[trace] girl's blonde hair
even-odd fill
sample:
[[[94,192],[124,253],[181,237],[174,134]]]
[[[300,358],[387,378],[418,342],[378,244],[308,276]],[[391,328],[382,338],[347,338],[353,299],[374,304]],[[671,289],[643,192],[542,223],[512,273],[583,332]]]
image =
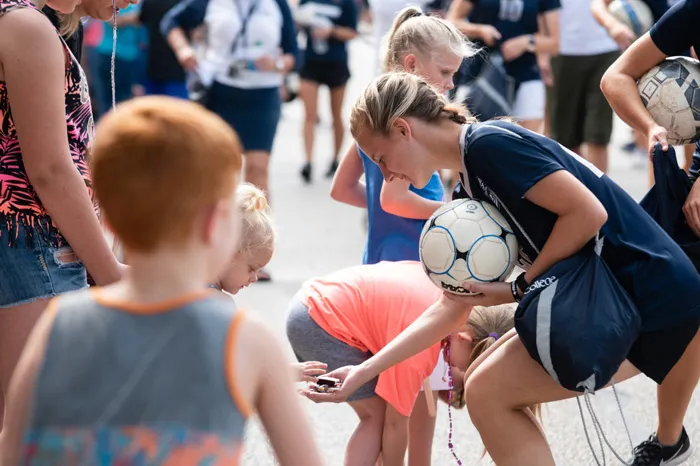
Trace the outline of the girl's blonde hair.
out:
[[[500,305],[485,307],[479,306],[475,306],[472,310],[467,323],[468,331],[472,339],[472,351],[469,360],[468,367],[480,356],[490,348],[506,333],[514,328],[514,315],[517,308],[516,304],[504,304]],[[536,417],[541,417],[541,406],[537,404],[528,407]]]
[[[257,187],[249,183],[242,183],[237,188],[236,193],[240,211],[242,224],[241,239],[238,250],[239,253],[248,254],[253,251],[257,251],[263,248],[269,248],[273,247],[275,234],[274,227],[269,206],[266,199],[264,192]]]
[[[78,30],[81,20],[81,16],[78,12],[74,12],[69,14],[57,13],[59,20],[60,27],[59,28],[59,32],[65,39],[71,36]]]
[[[350,131],[356,141],[361,132],[367,129],[374,134],[388,136],[393,125],[397,119],[411,117],[416,118],[429,122],[438,122],[442,119],[448,119],[460,124],[476,122],[474,118],[468,116],[468,112],[464,106],[448,103],[445,97],[419,76],[405,72],[396,72],[382,75],[372,81],[358,99],[352,109],[350,119]]]
[[[451,23],[436,16],[424,15],[418,7],[407,7],[398,14],[387,37],[387,49],[384,66],[387,71],[403,71],[403,58],[412,53],[417,53],[423,57],[430,58],[435,54],[446,49],[458,56],[471,57],[477,53],[476,47]]]

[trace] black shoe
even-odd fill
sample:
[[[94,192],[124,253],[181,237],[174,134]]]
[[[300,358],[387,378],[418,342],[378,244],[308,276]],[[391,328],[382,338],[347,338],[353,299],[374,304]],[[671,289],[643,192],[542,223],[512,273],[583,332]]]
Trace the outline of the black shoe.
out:
[[[692,455],[692,447],[688,436],[684,427],[679,440],[674,446],[666,446],[661,444],[655,435],[650,436],[649,439],[635,447],[634,452],[633,466],[675,466],[683,463]]]
[[[310,163],[305,163],[300,172],[301,177],[303,178],[304,182],[308,184],[311,183],[311,174],[312,170],[311,165]]]
[[[329,178],[335,177],[334,176],[338,168],[339,164],[337,160],[333,160],[328,169],[326,173],[326,177]]]

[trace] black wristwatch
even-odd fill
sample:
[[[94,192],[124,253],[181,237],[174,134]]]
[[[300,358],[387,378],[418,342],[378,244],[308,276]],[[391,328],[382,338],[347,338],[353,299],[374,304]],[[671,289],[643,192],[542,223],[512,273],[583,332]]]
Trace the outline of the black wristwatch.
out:
[[[524,296],[529,286],[525,278],[525,272],[523,272],[516,278],[515,283],[517,287],[522,294],[522,296]]]

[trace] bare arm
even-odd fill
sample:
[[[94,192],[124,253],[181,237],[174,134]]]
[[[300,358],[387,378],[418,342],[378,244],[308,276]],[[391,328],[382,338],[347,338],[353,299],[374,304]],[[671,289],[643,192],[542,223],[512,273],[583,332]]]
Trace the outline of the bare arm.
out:
[[[365,187],[359,180],[364,172],[363,166],[356,145],[353,143],[341,161],[332,182],[330,194],[331,198],[339,202],[361,208],[367,208],[367,203]]]
[[[429,348],[460,328],[467,320],[471,311],[471,307],[449,299],[443,295],[436,303],[431,306],[417,319],[400,334],[390,342],[375,355],[361,365],[362,379],[370,380],[385,370]]]
[[[466,19],[473,9],[473,4],[468,0],[452,0],[449,7],[445,18],[452,23],[468,38],[474,40],[481,40],[489,46],[494,45],[494,42],[501,37],[497,30],[493,26],[481,24],[476,24],[471,22]]]
[[[541,23],[543,23],[544,28],[534,35],[535,41],[535,52],[553,55],[557,55],[559,52],[559,10],[551,10],[539,15],[542,19]]]
[[[27,9],[22,9],[7,14],[12,19],[4,19],[0,32],[1,56],[8,92],[11,96],[13,116],[22,152],[22,159],[28,176],[44,207],[97,284],[104,285],[120,279],[119,265],[107,243],[84,181],[74,164],[69,150],[65,109],[65,53],[56,33],[49,22],[37,12]]]
[[[564,170],[560,170],[545,177],[529,189],[525,194],[525,198],[531,202],[559,216],[548,239],[532,265],[526,274],[526,279],[529,283],[556,263],[578,252],[597,233],[607,220],[607,212],[596,196],[570,173]]]
[[[174,52],[181,66],[188,71],[194,71],[197,67],[197,63],[196,54],[189,41],[183,29],[179,27],[175,27],[167,34],[166,38],[168,43]]]
[[[348,27],[340,26],[336,26],[332,28],[330,36],[337,40],[342,41],[349,41],[357,37],[358,33],[355,29]]]
[[[388,213],[406,218],[417,219],[428,219],[437,209],[443,205],[443,202],[426,199],[409,190],[410,183],[400,179],[396,179],[390,182],[383,182],[380,199],[382,209]]]
[[[408,442],[408,436],[409,418],[400,414],[394,407],[387,403],[385,413],[382,441],[382,462],[383,466],[403,466]]]
[[[609,35],[613,38],[621,49],[624,50],[632,44],[636,38],[635,34],[625,25],[613,16],[608,10],[609,5],[613,0],[591,0],[591,8],[593,15],[597,22],[607,30]]]
[[[295,388],[289,367],[275,336],[263,325],[246,317],[237,332],[236,365],[236,380],[242,396],[248,400],[258,414],[281,466],[321,466],[321,460],[313,438],[307,415],[302,408],[300,398]]]
[[[651,139],[658,137],[658,126],[646,109],[639,95],[636,82],[650,69],[665,59],[666,55],[655,45],[648,32],[638,40],[617,59],[606,72],[601,81],[601,88],[610,105],[617,115],[630,126],[646,135],[650,138],[650,149],[655,141]],[[668,148],[664,130],[662,145],[666,144],[664,149]]]
[[[2,435],[0,435],[0,463],[4,465],[15,465],[21,463],[24,435],[27,429],[36,379],[41,369],[51,328],[55,319],[55,309],[52,302],[46,310],[32,331],[16,367],[11,380],[6,398],[6,408]]]

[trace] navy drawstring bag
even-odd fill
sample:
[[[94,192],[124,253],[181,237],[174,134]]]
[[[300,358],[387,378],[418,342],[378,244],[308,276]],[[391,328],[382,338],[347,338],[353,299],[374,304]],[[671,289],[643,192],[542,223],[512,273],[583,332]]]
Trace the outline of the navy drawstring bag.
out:
[[[700,273],[700,240],[688,225],[682,210],[693,184],[686,173],[678,166],[676,154],[672,146],[665,153],[657,143],[652,156],[655,184],[639,204],[681,248],[691,260],[696,268]]]
[[[639,335],[641,319],[637,308],[600,256],[603,240],[595,239],[595,246],[589,245],[576,254],[557,263],[531,283],[520,303],[515,314],[515,327],[520,338],[531,357],[537,361],[553,379],[566,389],[587,393],[592,393],[608,384],[626,358],[632,345]]]

